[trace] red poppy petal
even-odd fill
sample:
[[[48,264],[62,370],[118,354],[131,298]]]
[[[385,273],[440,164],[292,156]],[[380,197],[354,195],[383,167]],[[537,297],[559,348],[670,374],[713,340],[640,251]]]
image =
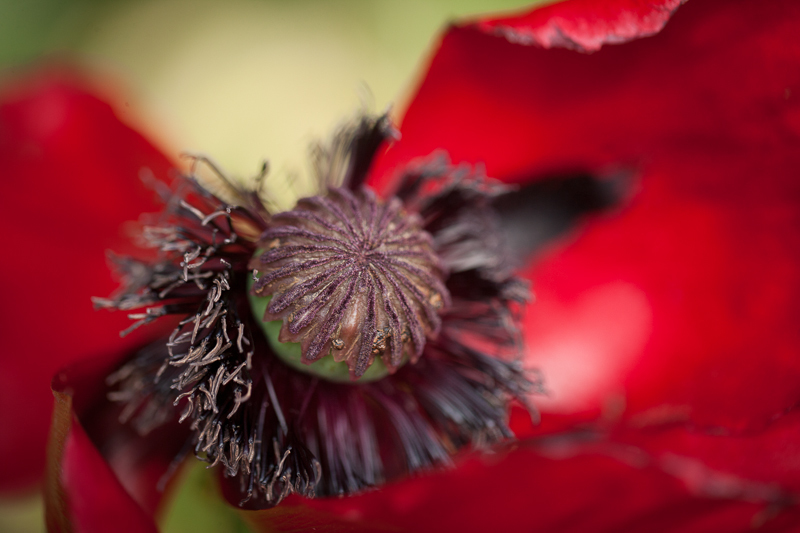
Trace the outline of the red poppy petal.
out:
[[[528,318],[533,363],[542,368],[554,397],[544,411],[617,415],[623,410],[641,425],[679,420],[740,430],[760,429],[800,401],[800,306],[800,186],[798,181],[800,126],[800,43],[800,5],[791,1],[691,1],[680,8],[660,34],[587,54],[522,46],[467,28],[453,28],[445,37],[401,125],[402,139],[385,154],[374,170],[387,175],[410,160],[439,148],[447,150],[454,162],[485,162],[488,174],[513,182],[554,173],[561,169],[583,169],[598,173],[616,165],[638,170],[638,188],[631,203],[616,216],[596,221],[572,244],[543,258],[533,275],[537,299]]]
[[[502,36],[515,43],[536,44],[545,48],[561,47],[588,52],[596,51],[606,44],[616,44],[657,33],[663,28],[672,14],[685,0],[569,0],[529,11],[520,15],[485,20],[475,23],[477,27],[489,33]]]
[[[636,430],[624,429],[616,431],[613,436],[617,440],[645,449],[675,474],[690,483],[697,485],[700,490],[732,493],[740,492],[767,493],[780,487],[800,494],[800,412],[795,410],[772,424],[767,430],[756,433],[737,435],[723,435],[689,429],[679,426],[646,430]]]
[[[632,453],[617,449],[615,458],[601,447],[571,443],[565,440],[541,447],[522,447],[502,457],[482,457],[466,460],[456,469],[427,475],[385,487],[379,491],[342,499],[304,500],[291,497],[275,510],[247,513],[244,517],[261,530],[294,531],[297,524],[320,531],[340,531],[363,526],[363,530],[436,532],[445,531],[517,531],[558,532],[613,531],[617,532],[662,531],[749,531],[752,523],[764,517],[765,504],[695,497],[679,481]],[[765,524],[765,531],[778,531],[796,517],[792,510]]]
[[[158,531],[151,517],[131,498],[84,431],[73,412],[72,396],[69,392],[54,390],[56,400],[48,452],[48,472],[45,494],[47,527],[50,532],[102,533],[110,531],[136,533]]]
[[[139,134],[121,122],[110,106],[89,93],[81,80],[60,71],[48,71],[5,87],[0,94],[0,158],[3,162],[0,196],[6,200],[0,216],[5,242],[4,260],[0,264],[0,275],[6,280],[0,317],[4,341],[0,379],[0,465],[0,491],[18,488],[38,480],[43,472],[47,426],[53,402],[48,384],[57,367],[83,356],[121,347],[118,332],[129,325],[125,315],[94,312],[89,296],[108,296],[116,287],[106,263],[105,250],[112,247],[121,252],[130,240],[124,235],[123,222],[137,220],[141,213],[155,210],[153,194],[145,189],[138,178],[141,169],[150,168],[158,176],[165,176],[172,163]],[[121,344],[129,346],[136,339],[128,339]]]
[[[176,461],[189,437],[189,426],[167,423],[144,435],[138,434],[130,424],[123,424],[119,422],[122,405],[107,401],[108,388],[104,380],[117,366],[120,357],[109,356],[82,360],[58,372],[53,380],[53,386],[56,396],[68,396],[73,417],[77,420],[83,432],[121,485],[135,502],[150,516],[156,514],[167,490],[178,465]]]
[[[562,413],[623,408],[632,423],[639,426],[685,421],[705,426],[724,426],[737,431],[760,429],[800,401],[800,364],[796,356],[800,335],[795,325],[800,317],[795,303],[800,295],[800,219],[798,202],[789,195],[760,206],[737,205],[720,199],[685,201],[654,179],[646,183],[635,202],[622,216],[594,223],[577,242],[546,259],[532,274],[537,284],[537,304],[530,309],[527,337],[532,358],[549,378],[553,394],[545,409]]]

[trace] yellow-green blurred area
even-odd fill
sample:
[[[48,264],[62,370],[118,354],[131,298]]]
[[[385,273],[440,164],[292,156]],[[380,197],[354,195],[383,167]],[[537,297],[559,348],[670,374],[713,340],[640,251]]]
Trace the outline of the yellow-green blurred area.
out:
[[[265,158],[270,161],[273,175],[298,178],[301,183],[308,173],[307,148],[314,139],[325,138],[338,123],[364,109],[380,113],[393,103],[402,109],[442,29],[452,20],[511,10],[530,3],[519,0],[355,0],[333,1],[311,0],[117,0],[0,0],[0,80],[15,76],[40,63],[67,62],[87,70],[115,87],[112,98],[120,116],[150,137],[173,158],[184,150],[210,155],[232,176],[254,176]],[[234,514],[211,492],[207,476],[192,473],[161,526],[169,532],[237,531],[241,526]],[[19,499],[0,501],[0,532],[43,531],[41,502],[33,495]]]
[[[333,1],[309,0],[153,0],[149,1],[55,0],[0,0],[0,66],[6,68],[43,59],[68,59],[110,77],[124,89],[125,119],[139,127],[169,152],[192,151],[211,155],[228,173],[245,177],[255,175],[263,158],[269,159],[273,174],[303,176],[308,172],[306,153],[310,141],[327,136],[335,125],[364,108],[379,113],[393,103],[401,107],[441,30],[452,20],[484,13],[509,11],[529,3],[519,0],[355,0]]]

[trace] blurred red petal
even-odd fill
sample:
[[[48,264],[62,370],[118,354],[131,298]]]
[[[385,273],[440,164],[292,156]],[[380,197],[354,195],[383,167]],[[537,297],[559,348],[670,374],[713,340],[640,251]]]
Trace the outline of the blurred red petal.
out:
[[[54,390],[56,400],[48,452],[48,471],[45,493],[47,527],[49,532],[102,533],[110,531],[119,532],[158,532],[151,517],[131,498],[87,435],[73,411],[73,401],[70,389],[65,387],[60,390]]]
[[[725,493],[730,496],[746,496],[749,492],[766,494],[780,487],[800,494],[800,413],[796,410],[774,422],[766,431],[737,435],[715,433],[679,426],[641,430],[621,429],[614,432],[613,439],[634,445],[648,451],[657,460],[662,462],[675,475],[697,486],[698,491]]]
[[[513,42],[536,44],[545,48],[560,47],[589,52],[599,50],[604,44],[617,44],[641,37],[655,34],[663,28],[672,14],[685,0],[569,0],[529,11],[521,15],[484,20],[476,24],[480,29],[489,33],[503,36]]]
[[[138,434],[130,424],[124,424],[119,421],[122,405],[107,400],[109,389],[105,382],[105,377],[116,369],[121,358],[111,355],[107,357],[85,359],[71,365],[57,373],[53,380],[53,387],[58,406],[63,396],[68,397],[73,418],[80,424],[81,429],[117,481],[148,516],[154,516],[159,510],[174,473],[179,464],[175,462],[189,438],[189,426],[167,423],[144,435]],[[54,437],[51,427],[51,442]]]
[[[121,342],[117,333],[129,324],[124,315],[95,312],[89,299],[91,295],[106,296],[116,288],[106,263],[105,250],[111,248],[122,252],[130,240],[124,235],[123,222],[137,220],[142,212],[155,211],[153,194],[145,189],[138,178],[142,168],[150,168],[157,176],[165,176],[173,164],[151,144],[119,120],[110,106],[88,92],[84,82],[61,71],[48,71],[6,86],[0,93],[0,159],[4,163],[0,194],[6,201],[0,216],[6,242],[5,260],[0,263],[0,274],[4,279],[4,303],[0,316],[4,341],[0,382],[0,484],[0,491],[17,489],[39,480],[43,471],[47,430],[52,404],[49,382],[57,367],[80,357],[132,345],[134,338]]]
[[[531,273],[537,284],[537,305],[530,310],[527,335],[532,357],[550,378],[553,396],[546,409],[563,413],[605,409],[610,417],[625,411],[632,424],[640,426],[686,421],[703,426],[722,426],[739,431],[760,429],[800,401],[800,363],[796,358],[800,335],[795,325],[800,317],[795,303],[800,295],[800,201],[790,193],[755,206],[723,199],[686,199],[653,180],[643,183],[643,189],[631,207],[618,217],[593,223],[579,240],[547,258]]]
[[[274,510],[249,513],[244,517],[263,531],[297,531],[298,524],[321,531],[342,531],[363,526],[365,530],[432,532],[450,531],[625,532],[663,532],[750,531],[753,522],[765,521],[763,531],[781,531],[796,518],[793,510],[780,514],[772,521],[766,504],[696,497],[680,482],[636,455],[619,448],[612,456],[600,446],[570,443],[566,439],[541,447],[525,446],[501,456],[477,457],[462,462],[457,469],[427,475],[385,487],[380,491],[342,499],[303,500],[292,498]]]
[[[376,175],[387,175],[413,158],[444,148],[455,162],[484,162],[489,175],[514,182],[575,168],[598,172],[620,166],[636,169],[640,178],[632,201],[615,215],[593,222],[579,239],[544,257],[532,274],[538,301],[530,307],[527,338],[531,346],[531,363],[542,368],[553,395],[543,410],[593,419],[601,413],[612,419],[624,412],[640,425],[679,421],[744,431],[760,429],[800,402],[800,306],[800,183],[796,178],[800,162],[800,71],[795,67],[800,61],[800,5],[790,1],[695,1],[681,7],[659,35],[601,49],[593,54],[517,45],[470,28],[454,28],[446,35],[401,125],[402,137],[375,166]],[[567,2],[552,6],[550,16],[583,4]]]

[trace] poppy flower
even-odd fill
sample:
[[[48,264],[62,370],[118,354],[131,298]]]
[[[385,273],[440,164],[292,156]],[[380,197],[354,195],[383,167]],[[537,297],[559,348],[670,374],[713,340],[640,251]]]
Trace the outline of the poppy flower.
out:
[[[361,122],[363,135],[347,135],[352,172],[344,169],[345,184],[362,178],[390,196],[421,176],[448,177],[458,169],[483,164],[487,176],[526,185],[517,197],[480,194],[464,218],[458,209],[440,211],[451,225],[429,227],[422,221],[408,223],[423,235],[484,220],[487,207],[495,207],[495,228],[512,230],[503,235],[518,251],[532,251],[536,301],[525,317],[526,362],[541,368],[552,396],[541,401],[542,425],[535,428],[514,416],[510,426],[523,441],[492,456],[470,455],[458,458],[458,467],[392,482],[378,490],[342,499],[287,497],[274,509],[246,513],[249,522],[269,528],[453,529],[742,531],[757,526],[777,532],[796,527],[798,366],[796,359],[798,192],[794,180],[800,157],[796,148],[800,130],[796,35],[800,10],[790,2],[596,2],[571,0],[512,18],[480,21],[448,30],[400,124],[401,138],[369,164],[360,165],[362,148],[372,155],[381,136],[380,122]],[[187,442],[214,441],[184,425],[164,424],[144,437],[130,424],[116,424],[119,404],[102,401],[107,375],[126,399],[136,401],[152,358],[172,357],[164,344],[145,344],[142,336],[124,347],[85,323],[68,327],[54,342],[69,353],[97,351],[101,358],[57,375],[49,488],[51,528],[102,529],[110,524],[153,531],[151,515],[160,500],[155,487]],[[272,242],[309,236],[307,221],[317,216],[316,229],[336,225],[317,212],[319,200],[301,205],[257,245],[264,250],[235,262],[207,253],[213,275],[244,268],[264,272],[254,287],[272,292],[268,312],[283,320],[283,340],[305,342],[302,358],[325,351],[337,341],[358,346],[360,329],[318,337],[292,330],[288,312],[302,319],[313,311],[288,297],[298,285],[280,283],[282,276],[317,267],[287,264],[287,252]],[[373,346],[389,368],[443,337],[430,306],[447,295],[435,284],[452,282],[436,264],[439,249],[421,247],[412,253],[428,274],[411,274],[417,297],[419,325],[390,329],[389,342]],[[109,109],[69,87],[48,88],[45,94],[70,95],[91,118],[111,124],[99,137],[132,161],[124,170],[170,166],[140,137],[114,121]],[[328,386],[339,431],[314,431],[338,450],[340,479],[362,488],[351,459],[370,457],[360,445],[375,437],[359,435],[353,448],[345,420],[362,416],[364,406],[345,407],[355,385]],[[35,134],[53,140],[41,118],[27,135],[7,135],[3,142],[20,176],[49,177],[65,170],[51,154],[77,155],[79,150],[48,151],[45,143],[21,143]],[[212,239],[192,226],[208,250],[258,224],[198,192],[169,215],[197,224],[231,216]],[[69,292],[86,268],[71,245],[77,229],[52,221],[17,244],[29,257],[60,242],[35,238],[69,231],[58,268]],[[121,308],[132,298],[156,299],[155,273],[177,282],[173,264],[123,262],[119,262],[140,285],[110,303]],[[434,423],[436,436],[462,445],[479,439],[452,422],[476,411],[450,412],[446,397],[440,420],[430,413],[410,423]],[[31,331],[30,286],[13,287],[20,303],[3,320],[16,331]],[[342,207],[360,201],[362,215],[387,208],[368,193],[337,191],[326,202]],[[278,483],[303,493],[319,468],[313,467],[298,478],[302,464],[289,465],[295,477],[270,477],[260,499]],[[232,429],[216,457],[230,472],[249,441]],[[496,290],[501,266],[483,262],[463,290]],[[247,379],[221,373],[232,391],[226,416],[248,396]],[[520,394],[524,379],[481,381],[502,384],[503,395],[479,394],[487,402]],[[377,334],[376,307],[369,296],[354,315]],[[436,371],[403,383],[414,399],[442,384],[424,383]],[[70,192],[34,222],[76,210]],[[262,390],[276,406],[291,387],[262,379]],[[397,369],[388,379],[395,380],[434,365],[422,354],[416,364]],[[294,439],[283,416],[273,407],[270,421],[281,439]],[[455,165],[425,167],[418,158],[444,151]],[[358,350],[346,370],[357,377],[373,350]],[[202,298],[216,305],[228,291],[224,276]],[[284,441],[274,444],[276,472],[289,462]],[[583,217],[611,198],[617,208],[593,219]],[[221,341],[209,360],[240,340],[220,331]],[[37,345],[30,334],[14,337],[20,354]],[[390,454],[378,457],[388,470],[409,471]],[[236,504],[249,494],[227,483],[226,495]],[[111,203],[87,198],[89,205],[119,217]],[[348,285],[332,291],[330,306],[348,299]],[[175,285],[185,303],[198,304],[190,287]],[[199,399],[188,415],[220,406]],[[164,233],[151,236],[173,248],[180,243]],[[38,157],[53,166],[32,167],[26,158]],[[40,108],[13,104],[5,114]],[[425,213],[425,197],[408,209]],[[69,136],[57,148],[88,138]],[[190,313],[194,325],[212,317]],[[386,324],[398,323],[385,304]],[[87,222],[85,232],[107,230]],[[195,398],[215,396],[208,387]],[[317,459],[331,473],[333,462]],[[251,344],[267,342],[253,333]],[[119,175],[110,164],[104,175]]]

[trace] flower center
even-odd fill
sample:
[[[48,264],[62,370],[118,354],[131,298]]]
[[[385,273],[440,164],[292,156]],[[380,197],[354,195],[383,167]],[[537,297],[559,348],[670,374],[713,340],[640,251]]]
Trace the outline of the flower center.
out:
[[[261,250],[249,264],[259,276],[252,286],[251,306],[258,317],[263,313],[262,328],[275,343],[275,328],[269,322],[282,321],[276,342],[299,344],[299,359],[304,370],[337,380],[336,376],[313,362],[328,357],[337,363],[344,363],[352,380],[362,378],[377,360],[385,366],[384,372],[373,371],[366,377],[374,379],[420,357],[427,339],[437,336],[440,325],[439,310],[449,304],[449,293],[443,282],[445,273],[433,249],[430,235],[423,229],[419,215],[406,213],[396,198],[383,203],[369,188],[354,193],[345,189],[330,189],[328,195],[301,199],[293,210],[273,216],[259,243]],[[278,355],[285,358],[287,351],[293,350],[297,361],[297,348],[277,348]]]

